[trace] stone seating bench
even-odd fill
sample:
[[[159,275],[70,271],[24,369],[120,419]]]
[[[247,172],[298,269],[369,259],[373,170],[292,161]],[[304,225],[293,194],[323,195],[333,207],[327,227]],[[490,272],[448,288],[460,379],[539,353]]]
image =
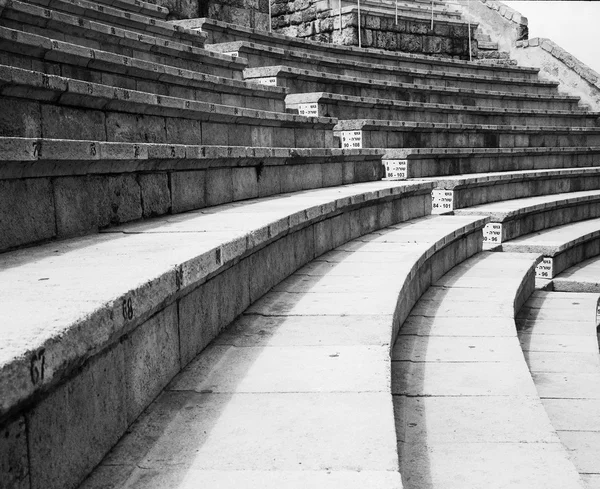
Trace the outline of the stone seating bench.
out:
[[[378,152],[363,150],[257,148],[88,141],[0,138],[2,160],[0,168],[0,210],[7,218],[3,220],[3,232],[0,237],[0,251],[50,240],[89,233],[130,221],[166,214],[175,214],[220,204],[302,190],[379,180],[382,175],[381,157]]]
[[[598,456],[600,452],[600,440],[598,424],[598,410],[600,403],[600,364],[596,326],[596,316],[598,293],[571,293],[536,290],[518,314],[519,336],[523,352],[543,405],[562,443],[566,448],[586,487],[596,487],[600,481],[600,467]]]
[[[454,215],[484,215],[490,217],[490,221],[484,231],[484,245],[495,246],[517,237],[552,227],[593,218],[600,217],[600,190],[589,190],[547,195],[489,203],[461,209],[454,209]]]
[[[385,149],[384,161],[402,161],[404,166],[402,178],[417,178],[464,174],[558,168],[570,168],[591,167],[598,166],[600,147],[556,147],[548,148],[538,147],[522,148],[419,148]]]
[[[450,148],[507,147],[535,147],[600,146],[600,126],[590,127],[548,126],[527,126],[507,125],[443,123],[392,121],[368,119],[338,120],[333,132],[340,140],[342,147],[368,148],[393,148],[446,147]]]
[[[285,111],[285,90],[281,88],[262,86],[233,79],[237,73],[241,79],[239,68],[231,68],[227,63],[213,58],[213,65],[200,64],[199,68],[205,70],[201,72],[184,69],[162,64],[159,56],[154,60],[134,58],[96,49],[88,49],[79,45],[67,43],[49,38],[0,27],[0,49],[6,53],[12,53],[4,63],[23,68],[27,66],[32,69],[37,66],[37,60],[44,60],[44,73],[61,75],[84,81],[92,81],[122,88],[151,92],[157,95],[174,96],[246,108],[251,108],[281,112]],[[25,51],[27,56],[21,55]]]
[[[229,68],[233,76],[239,77],[239,70],[247,65],[242,58],[237,59],[198,47],[183,44],[172,38],[166,40],[150,34],[141,34],[124,28],[106,25],[80,17],[47,9],[15,0],[0,12],[0,24],[19,33],[11,32],[12,41],[21,42],[30,39],[26,34],[33,34],[44,37],[50,37],[55,40],[85,46],[90,49],[113,52],[122,55],[184,69],[189,69],[207,72]]]
[[[177,144],[273,147],[332,147],[334,119],[305,117],[296,115],[240,108],[173,97],[159,96],[145,92],[124,89],[0,65],[0,93],[7,98],[2,98],[4,113],[0,115],[4,127],[2,136],[25,137],[42,137],[52,139],[84,139],[132,142],[138,141]],[[63,117],[58,122],[48,114],[59,114]]]
[[[477,88],[483,84],[487,90],[513,92],[521,92],[526,89],[529,93],[544,94],[557,93],[558,83],[544,80],[523,80],[502,74],[486,75],[475,73],[455,73],[439,70],[425,70],[412,67],[401,67],[385,65],[362,61],[342,60],[330,56],[312,54],[241,41],[227,43],[217,44],[207,44],[205,47],[216,52],[240,56],[248,60],[248,67],[252,68],[284,64],[289,67],[312,70],[339,75],[396,82],[403,82],[436,86],[445,86],[470,89]]]
[[[554,277],[552,281],[552,290],[560,292],[600,293],[600,257],[596,256],[575,264]]]
[[[181,27],[166,21],[104,5],[88,0],[29,0],[21,4],[21,15],[16,18],[27,14],[30,6],[39,5],[46,9],[52,9],[59,18],[62,12],[103,23],[108,27],[115,26],[123,26],[130,30],[140,33],[145,33],[168,40],[175,39],[180,43],[202,48],[206,37],[203,33]]]
[[[445,212],[457,209],[462,209],[494,202],[565,193],[594,190],[600,190],[600,166],[589,168],[580,168],[525,170],[475,174],[463,174],[451,176],[433,177],[424,180],[434,182],[433,203],[434,211],[441,212],[436,208],[440,202],[450,203],[449,207],[441,209]]]
[[[600,255],[600,219],[596,218],[554,227],[516,238],[502,245],[502,251],[519,252],[530,252],[541,253],[544,257],[544,261],[536,272],[538,278],[550,280],[556,275],[569,268],[585,260]]]
[[[82,489],[136,487],[187,487],[192,484],[210,488],[247,487],[359,487],[396,488],[401,485],[398,463],[390,387],[390,346],[400,324],[431,281],[481,248],[482,219],[430,216],[407,221],[356,239],[314,259],[253,304],[177,376],[139,419],[83,485]]]
[[[287,95],[285,101],[288,110],[306,114],[307,110],[313,114],[334,117],[341,120],[360,119],[396,120],[412,122],[460,123],[473,124],[555,126],[597,127],[600,113],[580,110],[554,110],[507,108],[432,103],[354,96],[320,92],[298,93]]]
[[[323,55],[329,57],[334,57],[340,60],[352,60],[364,63],[367,58],[370,62],[383,66],[390,66],[405,68],[416,68],[426,70],[444,70],[450,73],[475,73],[494,76],[500,73],[505,77],[509,76],[526,80],[536,80],[539,69],[530,67],[483,65],[464,61],[410,53],[394,52],[370,48],[359,48],[355,46],[349,46],[311,41],[234,25],[208,18],[201,18],[172,22],[193,29],[199,29],[207,35],[207,44],[213,45],[227,42],[246,41],[279,49],[293,50],[304,53],[308,56],[315,55]]]
[[[395,100],[493,107],[522,108],[526,109],[569,110],[577,106],[579,97],[556,94],[531,94],[526,92],[518,93],[486,90],[484,86],[479,89],[464,89],[397,82],[391,82],[332,74],[283,66],[269,66],[260,68],[248,68],[244,70],[244,80],[288,88],[290,93],[323,92],[364,97],[383,98]]]
[[[359,236],[430,213],[430,183],[370,182],[240,202],[164,218],[125,225],[106,232],[6,253],[0,265],[1,312],[5,319],[0,350],[0,419],[7,428],[9,453],[25,453],[11,472],[29,474],[33,487],[59,488],[73,487],[96,465],[130,425],[179,370],[190,362],[221,330],[272,287],[314,258]],[[458,257],[480,249],[483,218],[458,219],[425,246],[406,269],[406,259],[402,268],[410,279],[419,278],[407,294],[400,295],[400,307],[407,312],[419,286],[424,288],[433,271],[453,266]],[[449,250],[434,268],[427,259],[439,249]],[[463,234],[467,239],[468,246],[459,241]]]
[[[432,284],[413,309],[401,329],[392,351],[392,386],[401,472],[405,488],[511,488],[580,489],[584,487],[579,476],[548,417],[528,371],[517,337],[515,315],[534,291],[535,283],[534,270],[541,257],[535,254],[501,253],[482,252],[458,265]]]

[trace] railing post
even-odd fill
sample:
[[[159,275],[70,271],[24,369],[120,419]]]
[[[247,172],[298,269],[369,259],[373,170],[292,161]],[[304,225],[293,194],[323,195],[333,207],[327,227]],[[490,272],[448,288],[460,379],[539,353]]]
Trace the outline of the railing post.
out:
[[[339,0],[339,29],[341,35],[342,29],[342,0]],[[340,37],[340,41],[341,43],[341,39]]]
[[[269,24],[269,33],[273,32],[272,31],[272,25],[271,12],[272,14],[271,0],[268,0],[268,6]]]
[[[397,26],[398,22],[398,1],[400,0],[396,0],[395,5],[395,23]]]
[[[469,61],[472,61],[471,36],[471,29],[470,16],[469,14],[468,21],[468,41],[469,57]],[[469,9],[468,9],[470,12],[470,0],[468,2]]]
[[[431,3],[431,29],[433,32],[434,24],[434,0],[432,0]]]
[[[361,36],[361,17],[360,4],[360,0],[357,0],[358,12],[358,46],[359,48],[362,47]]]

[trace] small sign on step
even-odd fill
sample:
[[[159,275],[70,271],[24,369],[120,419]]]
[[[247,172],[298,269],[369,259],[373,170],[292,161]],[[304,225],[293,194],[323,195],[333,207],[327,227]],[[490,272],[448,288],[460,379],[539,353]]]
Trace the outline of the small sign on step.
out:
[[[395,159],[393,160],[382,160],[385,167],[386,173],[386,179],[391,180],[407,180],[408,159]]]
[[[318,103],[305,103],[301,104],[298,104],[298,113],[302,116],[317,117],[319,116],[319,112]]]
[[[362,131],[358,130],[353,130],[351,131],[341,131],[341,135],[342,149],[362,149],[363,138]]]
[[[553,258],[548,257],[544,257],[540,263],[536,267],[535,273],[537,278],[549,279],[553,278]]]
[[[489,223],[484,226],[483,231],[483,243],[494,244],[500,244],[502,241],[502,223]]]
[[[432,192],[432,214],[440,214],[449,212],[453,211],[454,191],[450,190],[446,190],[434,189]]]
[[[277,86],[277,77],[266,77],[262,78],[256,78],[249,81],[253,81],[262,85],[271,86]]]

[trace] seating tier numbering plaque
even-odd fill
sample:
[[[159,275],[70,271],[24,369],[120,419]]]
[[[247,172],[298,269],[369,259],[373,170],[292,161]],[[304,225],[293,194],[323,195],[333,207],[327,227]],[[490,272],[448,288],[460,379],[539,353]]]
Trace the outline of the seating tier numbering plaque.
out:
[[[392,160],[382,160],[385,167],[386,173],[386,179],[391,180],[406,180],[407,178],[408,160],[404,159],[396,159]]]
[[[362,131],[358,130],[354,130],[352,131],[341,131],[341,137],[342,149],[362,149]]]

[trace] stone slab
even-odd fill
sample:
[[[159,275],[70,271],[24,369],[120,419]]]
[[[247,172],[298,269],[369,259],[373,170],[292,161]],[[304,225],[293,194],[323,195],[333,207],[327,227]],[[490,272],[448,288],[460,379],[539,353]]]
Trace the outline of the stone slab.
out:
[[[529,332],[535,327],[537,334],[552,335],[559,335],[563,336],[570,335],[578,336],[585,335],[589,332],[589,322],[570,322],[567,320],[561,320],[557,321],[551,318],[537,319],[536,318],[528,319],[517,318],[515,321],[519,330],[525,332]]]
[[[543,404],[556,430],[581,431],[600,431],[600,400],[596,399],[544,399]]]
[[[514,362],[481,363],[435,362],[392,362],[392,390],[393,394],[415,396],[419,395],[428,396],[474,396],[473,401],[478,396],[508,396],[513,395],[517,392],[522,395],[536,396],[536,391],[530,376],[524,367]]]
[[[595,329],[592,329],[593,337],[581,335],[582,336],[572,335],[551,335],[539,334],[536,327],[525,334],[521,334],[519,338],[523,351],[550,352],[563,353],[561,352],[582,353],[598,353],[599,348],[597,340],[595,338]],[[600,368],[600,357],[598,365]]]
[[[399,447],[404,487],[408,489],[463,489],[468,488],[505,489],[530,489],[534,488],[555,489],[583,489],[584,485],[574,467],[567,458],[564,448],[558,443],[462,443],[442,443],[422,445],[403,444]]]
[[[561,441],[569,452],[570,457],[580,473],[587,474],[596,474],[600,475],[600,432],[596,431],[558,431]]]
[[[536,351],[534,352],[525,352],[525,356],[531,372],[553,372],[576,373],[594,373],[598,371],[598,353],[567,353],[565,352],[560,354],[560,359],[557,358],[557,354],[553,352],[542,352]]]
[[[134,426],[132,433],[118,444],[105,461],[107,465],[122,464],[157,470],[180,468],[191,470],[238,470],[301,471],[327,470],[395,471],[398,463],[395,446],[395,434],[388,429],[393,423],[393,411],[389,393],[355,393],[215,394],[188,392],[168,392],[160,396],[150,412],[143,415]]]
[[[398,431],[403,434],[402,438],[405,443],[416,444],[426,440],[428,444],[448,443],[458,447],[464,443],[558,443],[558,438],[536,396],[528,397],[520,395],[516,396],[407,397],[403,396],[394,396],[394,404]]]
[[[486,322],[487,327],[483,326],[480,318],[469,317],[463,318],[444,317],[440,318],[434,317],[414,316],[410,315],[399,330],[399,335],[409,335],[442,336],[446,337],[455,336],[465,336],[470,337],[474,336],[489,337],[511,337],[516,336],[515,322],[507,318],[491,318]]]
[[[245,393],[260,392],[264,393],[337,392],[389,392],[390,381],[389,350],[387,346],[299,346],[241,347],[211,345],[179,374],[168,387],[169,390],[220,393]]]
[[[586,399],[600,399],[600,372],[592,373],[570,372],[532,372],[531,374],[540,398]]]

